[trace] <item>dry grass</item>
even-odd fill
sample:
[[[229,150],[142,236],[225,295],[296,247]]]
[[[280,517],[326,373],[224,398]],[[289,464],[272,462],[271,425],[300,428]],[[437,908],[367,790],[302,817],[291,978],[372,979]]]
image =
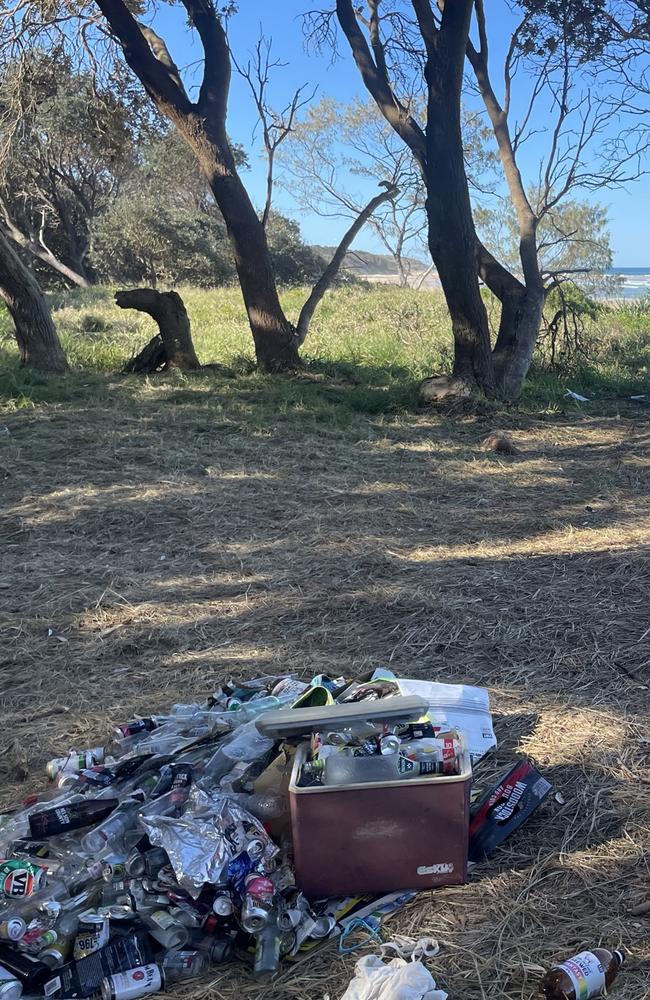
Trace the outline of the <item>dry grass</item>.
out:
[[[7,413],[0,420],[11,432],[0,437],[2,563],[0,568],[2,735],[5,804],[39,781],[44,760],[69,746],[93,745],[106,734],[111,722],[206,694],[220,678],[272,671],[355,673],[384,663],[405,674],[485,684],[491,691],[500,738],[497,765],[508,764],[517,750],[531,753],[555,783],[566,804],[551,799],[487,864],[475,869],[467,885],[421,896],[386,929],[437,936],[443,947],[430,969],[454,1000],[524,1000],[535,995],[539,974],[552,959],[601,941],[629,948],[630,960],[614,991],[620,1000],[650,996],[650,917],[632,917],[629,910],[650,897],[647,856],[650,815],[650,741],[647,727],[650,638],[648,557],[650,426],[635,420],[577,418],[506,426],[521,455],[507,460],[480,447],[492,425],[467,417],[453,425],[425,415],[391,420],[357,415],[344,423],[311,418],[309,411],[272,412],[262,424],[240,407],[229,410],[226,383],[199,379],[194,385],[124,383],[84,389],[80,376],[69,400]],[[341,995],[355,962],[326,948],[262,987],[236,965],[217,969],[209,983],[192,987],[192,996],[314,1000]],[[264,404],[264,389],[252,382],[250,407]]]

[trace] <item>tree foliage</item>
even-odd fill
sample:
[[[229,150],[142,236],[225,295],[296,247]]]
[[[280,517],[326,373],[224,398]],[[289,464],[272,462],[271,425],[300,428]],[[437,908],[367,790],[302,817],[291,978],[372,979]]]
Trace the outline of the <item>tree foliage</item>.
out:
[[[0,151],[0,224],[19,247],[63,278],[83,285],[97,278],[92,263],[96,223],[118,193],[121,180],[134,159],[137,145],[147,132],[142,123],[142,96],[124,83],[123,74],[98,87],[90,71],[75,71],[61,47],[51,52],[33,51],[10,64],[0,83],[3,142]]]

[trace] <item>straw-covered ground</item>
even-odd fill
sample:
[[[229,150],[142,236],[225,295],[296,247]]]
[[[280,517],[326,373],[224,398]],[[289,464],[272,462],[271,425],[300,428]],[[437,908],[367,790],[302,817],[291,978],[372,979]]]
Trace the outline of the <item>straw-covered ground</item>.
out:
[[[384,930],[437,937],[442,949],[429,968],[453,1000],[523,1000],[535,996],[541,972],[552,960],[601,943],[628,949],[629,960],[613,991],[620,1000],[650,997],[650,910],[647,849],[650,845],[649,612],[650,430],[646,411],[596,418],[581,413],[444,418],[428,414],[375,415],[347,406],[348,385],[329,387],[306,376],[285,389],[278,380],[208,377],[137,380],[78,373],[64,382],[24,381],[0,414],[0,629],[2,805],[41,785],[44,761],[66,748],[96,745],[117,721],[207,694],[225,677],[265,673],[357,673],[385,664],[402,674],[485,685],[490,689],[501,748],[482,775],[531,753],[558,792],[462,887],[423,894]],[[183,991],[196,997],[337,1000],[352,974],[355,956],[342,958],[329,946],[261,986],[237,965],[219,967],[208,980]],[[480,442],[496,423],[510,432],[522,454],[509,459],[481,450]]]

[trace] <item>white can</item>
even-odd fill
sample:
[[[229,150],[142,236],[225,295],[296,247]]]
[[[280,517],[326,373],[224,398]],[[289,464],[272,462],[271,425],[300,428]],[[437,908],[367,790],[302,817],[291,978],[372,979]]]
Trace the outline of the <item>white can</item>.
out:
[[[156,964],[147,965],[133,968],[125,972],[118,973],[104,979],[101,985],[101,994],[102,1000],[135,1000],[140,997],[160,991],[164,989],[164,975],[161,967]]]
[[[17,1000],[22,996],[23,990],[22,983],[7,969],[0,964],[0,1000]]]

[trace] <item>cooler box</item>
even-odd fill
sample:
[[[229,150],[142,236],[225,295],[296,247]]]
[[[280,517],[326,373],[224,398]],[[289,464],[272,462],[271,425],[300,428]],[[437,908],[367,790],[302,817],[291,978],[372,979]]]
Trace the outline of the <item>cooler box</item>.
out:
[[[457,776],[432,776],[341,786],[297,787],[299,769],[306,757],[309,745],[305,743],[299,749],[294,762],[289,792],[296,884],[308,898],[346,896],[358,893],[381,893],[405,889],[420,890],[464,883],[467,871],[471,766],[467,749],[463,749],[461,774]]]
[[[289,787],[289,795],[296,884],[309,898],[346,896],[359,893],[382,893],[400,890],[421,890],[462,883],[466,880],[468,852],[469,801],[472,772],[470,756],[465,737],[461,733],[461,774],[446,776],[435,775],[341,786],[297,787],[300,768],[309,751],[309,742],[301,742],[294,760]],[[353,721],[392,722],[420,719],[429,707],[426,698],[412,695],[381,698],[375,701],[310,708],[287,708],[265,713],[255,722],[259,731],[271,738],[297,738],[312,733],[343,729]]]

